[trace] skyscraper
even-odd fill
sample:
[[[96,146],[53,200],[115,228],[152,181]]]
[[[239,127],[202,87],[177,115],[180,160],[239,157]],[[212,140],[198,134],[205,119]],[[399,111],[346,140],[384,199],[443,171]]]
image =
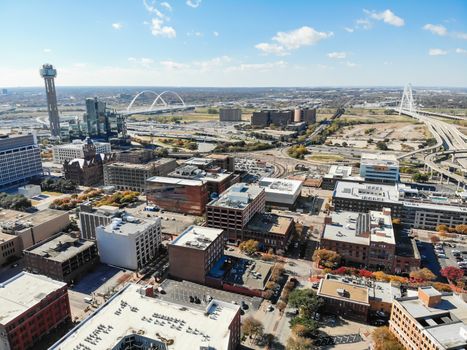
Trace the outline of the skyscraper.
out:
[[[55,87],[54,80],[57,74],[56,69],[50,64],[44,64],[40,70],[40,75],[44,78],[46,90],[49,119],[51,134],[53,136],[60,136],[60,126],[59,117]]]
[[[84,115],[84,121],[86,125],[86,135],[92,138],[106,141],[111,138],[126,137],[126,124],[125,117],[114,110],[107,107],[105,102],[101,101],[96,98],[86,98],[86,112]]]

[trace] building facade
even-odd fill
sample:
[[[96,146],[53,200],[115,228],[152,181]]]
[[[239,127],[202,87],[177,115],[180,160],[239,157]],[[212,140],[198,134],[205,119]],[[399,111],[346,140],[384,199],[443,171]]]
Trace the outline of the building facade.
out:
[[[93,208],[91,202],[87,202],[80,205],[79,210],[79,222],[80,234],[81,238],[88,240],[96,240],[96,228],[99,226],[106,226],[110,223],[112,219],[119,216],[120,212],[119,207],[109,206],[102,206],[97,208]]]
[[[219,228],[226,231],[226,235],[229,240],[238,241],[244,240],[244,229],[249,221],[255,214],[264,212],[265,208],[265,192],[263,188],[255,185],[250,185],[243,183],[237,183],[231,187],[218,198],[208,203],[206,207],[206,224],[208,227]]]
[[[86,98],[86,112],[84,115],[84,121],[85,127],[84,134],[89,137],[108,141],[111,138],[121,138],[126,136],[126,123],[125,116],[118,113],[114,110],[107,108],[106,103],[95,98]]]
[[[176,160],[171,158],[160,158],[160,159],[143,164],[139,164],[118,162],[111,163],[104,166],[104,184],[107,186],[114,186],[119,189],[124,190],[131,190],[141,192],[145,192],[146,180],[154,176],[164,176],[175,169],[177,166]]]
[[[360,166],[360,176],[364,178],[366,182],[387,183],[394,183],[399,182],[400,177],[399,170],[399,163],[395,155],[382,154],[362,153],[361,157]]]
[[[96,229],[96,239],[101,262],[106,264],[113,265],[132,270],[137,270],[142,268],[151,261],[156,258],[161,244],[161,219],[138,219],[127,216],[122,218],[114,218],[111,223],[106,226],[98,226]]]
[[[240,108],[221,108],[219,111],[219,119],[222,123],[223,121],[230,122],[240,122],[241,120],[242,112]]]
[[[183,280],[188,280],[196,283],[205,284],[205,276],[212,268],[217,261],[222,257],[224,249],[224,231],[221,229],[216,229],[198,226],[190,226],[168,245],[169,263],[169,273],[172,278]]]
[[[265,248],[271,248],[278,252],[284,252],[288,246],[292,235],[295,231],[295,224],[292,218],[269,213],[262,213],[258,212],[252,217],[243,230],[243,239],[247,240],[252,239],[258,241]]]
[[[23,184],[33,178],[42,176],[43,172],[40,154],[40,150],[35,135],[30,134],[12,137],[0,137],[0,190],[5,189]]]
[[[96,242],[76,238],[68,234],[58,234],[45,241],[31,247],[23,251],[24,255],[24,266],[30,272],[47,276],[55,280],[70,283],[74,283],[95,265],[99,260]]]
[[[22,243],[20,237],[10,234],[6,234],[0,231],[0,267],[5,265],[15,260],[20,258],[22,254]]]
[[[56,145],[52,147],[53,157],[53,162],[56,163],[62,164],[66,161],[69,161],[77,158],[79,159],[83,159],[85,155],[84,152],[86,144],[84,141],[78,140],[74,140],[73,142],[68,144]],[[93,142],[97,154],[107,154],[111,153],[111,147],[110,143],[102,142]]]
[[[26,272],[22,272],[12,278],[2,283],[2,288],[0,288],[0,314],[2,317],[0,320],[0,349],[13,349],[18,350],[35,349],[35,344],[48,335],[54,330],[62,325],[71,322],[71,313],[68,295],[67,286],[65,283],[56,281],[44,276],[31,274]]]
[[[265,178],[259,179],[259,186],[265,188],[266,201],[266,205],[270,207],[289,208],[293,208],[295,205],[297,200],[300,196],[303,183],[303,181],[297,180],[270,178]]]
[[[147,201],[169,211],[198,215],[202,215],[205,211],[206,205],[208,203],[209,195],[206,181],[154,176],[146,180],[146,193]]]

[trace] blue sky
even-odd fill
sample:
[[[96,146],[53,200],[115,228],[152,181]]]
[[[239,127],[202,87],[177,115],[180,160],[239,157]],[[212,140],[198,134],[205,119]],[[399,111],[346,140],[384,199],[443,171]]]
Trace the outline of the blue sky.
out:
[[[0,0],[0,86],[42,86],[38,70],[42,63],[51,62],[58,70],[57,85],[224,86],[401,86],[408,82],[421,86],[454,86],[467,87],[467,0],[388,1],[224,0],[80,0]]]

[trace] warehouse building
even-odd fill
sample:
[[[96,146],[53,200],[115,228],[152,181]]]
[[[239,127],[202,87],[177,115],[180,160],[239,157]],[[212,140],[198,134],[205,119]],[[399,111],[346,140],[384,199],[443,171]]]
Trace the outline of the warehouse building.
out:
[[[281,208],[285,208],[289,209],[294,207],[299,196],[300,198],[303,181],[298,180],[294,180],[274,178],[263,178],[259,180],[259,186],[264,188],[265,190],[266,205],[269,207]]]

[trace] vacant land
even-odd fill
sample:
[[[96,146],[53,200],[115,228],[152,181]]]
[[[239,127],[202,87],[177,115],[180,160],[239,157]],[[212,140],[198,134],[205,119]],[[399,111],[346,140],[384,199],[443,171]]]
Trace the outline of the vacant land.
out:
[[[327,153],[313,153],[313,154],[305,158],[308,160],[322,162],[327,162],[331,163],[337,161],[343,160],[345,158],[342,156],[337,154]]]

